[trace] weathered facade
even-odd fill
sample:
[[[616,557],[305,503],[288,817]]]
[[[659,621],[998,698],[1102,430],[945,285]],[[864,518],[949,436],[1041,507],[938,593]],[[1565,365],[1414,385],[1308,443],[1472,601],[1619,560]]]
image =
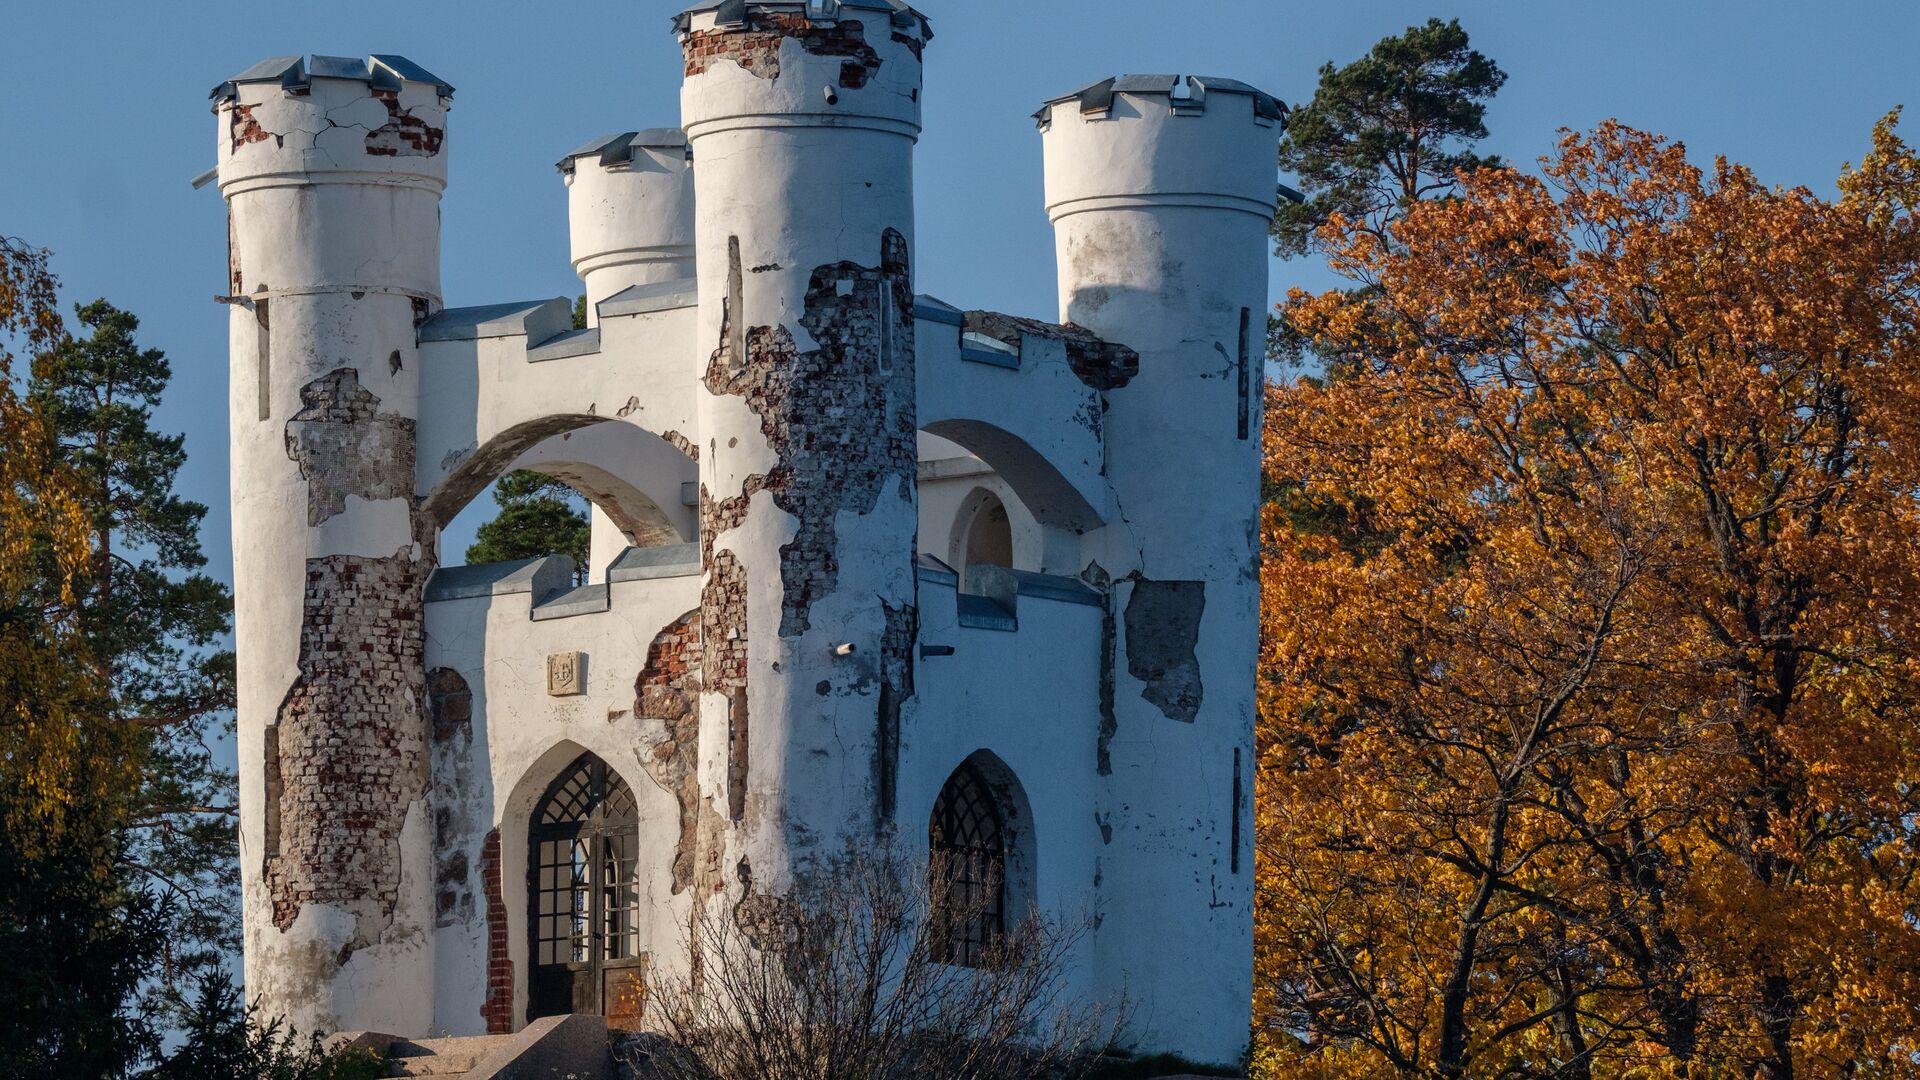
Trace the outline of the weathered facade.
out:
[[[686,63],[680,125],[599,138],[561,161],[589,326],[574,330],[567,299],[448,309],[439,291],[438,246],[452,87],[401,57],[270,59],[216,89],[221,189],[229,204],[235,545],[247,974],[250,992],[303,1028],[375,1028],[426,1035],[512,1030],[553,1011],[594,1011],[635,1024],[649,975],[678,965],[682,929],[697,910],[777,893],[808,860],[884,834],[922,855],[967,830],[1002,894],[992,918],[1092,916],[1068,974],[1077,993],[1131,997],[1141,1049],[1231,1061],[1246,1040],[1251,978],[1251,793],[1260,365],[1281,104],[1246,85],[1214,78],[1120,77],[1046,103],[1039,115],[1059,255],[1060,323],[959,308],[914,291],[912,168],[928,20],[895,0],[727,1],[676,18]],[[595,504],[591,584],[574,588],[564,561],[441,567],[438,532],[496,477],[518,467],[559,476]]]

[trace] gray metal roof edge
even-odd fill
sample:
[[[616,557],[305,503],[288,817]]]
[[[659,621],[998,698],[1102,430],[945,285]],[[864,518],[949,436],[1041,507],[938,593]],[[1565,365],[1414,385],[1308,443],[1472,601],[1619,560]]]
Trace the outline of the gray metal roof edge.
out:
[[[632,286],[601,301],[595,306],[600,319],[679,309],[698,305],[697,278],[685,278]]]
[[[914,297],[914,315],[917,319],[957,326],[964,326],[964,311],[946,302],[928,294],[919,294]]]
[[[599,164],[607,166],[631,160],[633,148],[672,150],[687,150],[690,144],[681,128],[650,128],[609,134],[591,141],[563,156],[556,164],[556,168],[564,174],[574,170],[576,160],[594,155],[600,158]]]
[[[548,592],[557,591],[557,583],[570,580],[573,569],[572,560],[562,556],[548,556],[537,559],[464,566],[442,567],[436,570],[425,587],[424,600],[429,603],[463,599],[480,598],[524,593],[534,595],[536,604]]]
[[[564,296],[549,299],[508,302],[499,304],[444,308],[420,327],[419,340],[425,342],[473,340],[483,338],[520,336],[531,333],[531,322],[544,313],[559,314],[548,310],[558,304],[567,317],[565,325],[570,326],[573,302]]]
[[[1009,570],[1017,583],[1019,596],[1059,601],[1067,603],[1098,608],[1104,607],[1104,601],[1101,595],[1077,579],[1063,576],[1016,570]]]
[[[951,586],[958,586],[958,573],[937,557],[923,553],[916,557],[916,573],[919,580],[935,584],[945,584]]]
[[[672,17],[675,32],[684,32],[692,15],[730,9],[743,12],[746,7],[803,8],[808,7],[808,0],[715,0],[715,2],[696,3]],[[896,26],[910,19],[917,19],[928,41],[934,36],[931,21],[927,16],[902,0],[839,0],[840,7],[861,10],[885,11],[893,14]]]
[[[323,54],[305,54],[267,58],[217,85],[209,96],[217,100],[232,96],[241,83],[278,82],[288,89],[309,85],[313,77],[359,80],[385,88],[397,88],[401,82],[414,82],[434,85],[441,96],[450,97],[456,92],[454,86],[405,57],[394,54],[372,54],[366,57],[342,57]]]
[[[964,627],[1002,632],[1018,632],[1018,616],[989,597],[966,593],[960,593],[957,598],[956,614],[959,625]]]
[[[691,576],[702,573],[702,561],[700,547],[696,542],[643,548],[631,547],[625,550],[608,569],[607,577],[610,582],[617,582]]]
[[[1033,117],[1044,122],[1049,119],[1052,107],[1070,102],[1081,102],[1084,111],[1095,111],[1110,105],[1113,93],[1126,93],[1143,96],[1167,96],[1172,101],[1172,91],[1183,77],[1199,91],[1191,100],[1183,100],[1186,107],[1203,110],[1205,95],[1209,93],[1237,94],[1255,98],[1256,115],[1283,121],[1290,109],[1282,100],[1245,82],[1218,76],[1177,75],[1121,75],[1100,80],[1065,94],[1045,100]],[[1099,100],[1089,101],[1090,95]]]
[[[527,356],[528,362],[533,363],[557,360],[598,353],[601,348],[601,330],[597,327],[565,331],[537,344],[530,344]]]
[[[530,611],[530,620],[538,622],[601,613],[611,610],[611,590],[606,582],[579,586],[536,603]]]

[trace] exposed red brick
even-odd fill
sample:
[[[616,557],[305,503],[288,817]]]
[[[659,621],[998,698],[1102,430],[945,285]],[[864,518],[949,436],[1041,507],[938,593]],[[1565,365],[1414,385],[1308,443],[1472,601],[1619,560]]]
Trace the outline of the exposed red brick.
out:
[[[368,132],[365,140],[366,152],[374,156],[408,156],[433,157],[440,153],[444,142],[444,129],[432,127],[423,120],[402,109],[399,103],[397,92],[375,90],[374,97],[384,103],[389,116],[389,123]]]
[[[265,141],[276,136],[265,130],[253,114],[258,105],[241,105],[236,103],[231,106],[229,120],[231,143],[231,149],[236,152],[247,144]]]
[[[487,966],[487,996],[480,1010],[489,1034],[505,1034],[513,1032],[513,967],[509,952],[508,916],[503,894],[501,868],[501,847],[499,830],[489,832],[483,843],[481,858],[481,869],[486,899],[489,950]]]
[[[279,779],[278,842],[268,854],[266,877],[277,928],[288,930],[306,903],[329,904],[386,920],[397,903],[400,874],[399,833],[410,806],[424,797],[428,774],[422,591],[433,564],[404,551],[385,559],[342,555],[308,559],[298,678],[281,705],[276,723]],[[377,940],[382,926],[361,926],[358,941]]]
[[[838,82],[845,89],[862,89],[883,64],[881,57],[867,42],[863,25],[852,19],[832,24],[818,24],[802,14],[770,12],[749,12],[744,27],[724,27],[687,33],[683,38],[687,78],[702,74],[716,61],[728,60],[761,79],[776,80],[781,76],[780,51],[782,41],[792,39],[813,55],[846,58]]]

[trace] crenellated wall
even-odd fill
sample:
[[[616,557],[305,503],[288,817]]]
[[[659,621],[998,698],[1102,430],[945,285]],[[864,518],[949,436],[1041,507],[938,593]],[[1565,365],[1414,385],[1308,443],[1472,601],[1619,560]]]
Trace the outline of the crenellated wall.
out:
[[[400,57],[271,59],[216,89],[221,188],[230,208],[234,511],[248,992],[304,1029],[372,1028],[416,1035],[518,1030],[534,1010],[537,804],[583,760],[632,791],[635,923],[617,971],[585,997],[622,1024],[639,1023],[634,988],[680,966],[683,927],[700,911],[751,911],[810,858],[891,834],[916,857],[927,852],[936,799],[961,774],[987,792],[1004,837],[1008,913],[1093,920],[1066,973],[1075,995],[1131,999],[1138,1049],[1226,1063],[1241,1051],[1250,1014],[1252,717],[1260,361],[1280,103],[1242,84],[1210,78],[1122,77],[1049,102],[1040,115],[1061,272],[1060,322],[964,308],[916,292],[912,174],[929,21],[898,0],[721,0],[675,18],[686,71],[680,125],[601,136],[561,159],[587,327],[564,298],[445,309],[439,296],[438,243],[452,87]],[[594,504],[593,565],[580,586],[563,558],[484,567],[440,567],[439,531],[502,474],[519,467],[561,478]]]

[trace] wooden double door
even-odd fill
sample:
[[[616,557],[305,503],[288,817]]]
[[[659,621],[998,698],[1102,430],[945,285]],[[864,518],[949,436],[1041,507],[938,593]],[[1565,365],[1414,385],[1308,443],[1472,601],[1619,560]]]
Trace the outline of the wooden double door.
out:
[[[551,785],[536,808],[529,829],[530,960],[528,1022],[546,1016],[576,1013],[603,1015],[614,1029],[637,1030],[643,1020],[650,955],[641,949],[642,888],[636,860],[639,848],[637,802],[626,782],[594,754],[582,755]]]

